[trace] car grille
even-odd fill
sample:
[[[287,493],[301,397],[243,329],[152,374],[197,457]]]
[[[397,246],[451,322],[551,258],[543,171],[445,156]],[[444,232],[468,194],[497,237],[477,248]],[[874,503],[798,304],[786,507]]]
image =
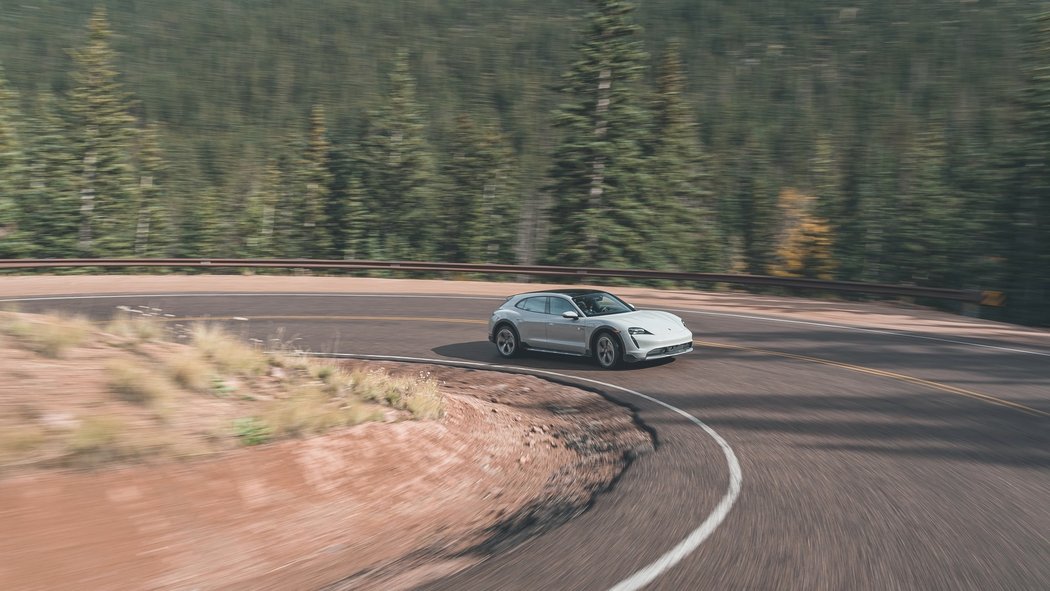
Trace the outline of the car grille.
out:
[[[651,351],[646,355],[650,357],[679,353],[686,351],[693,346],[691,342],[684,343],[671,346],[658,348]]]

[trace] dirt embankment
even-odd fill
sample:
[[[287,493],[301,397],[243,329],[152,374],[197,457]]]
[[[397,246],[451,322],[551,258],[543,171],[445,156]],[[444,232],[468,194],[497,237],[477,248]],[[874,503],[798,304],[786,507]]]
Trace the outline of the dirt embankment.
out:
[[[314,588],[397,589],[463,568],[541,528],[548,527],[579,512],[624,469],[630,458],[651,448],[651,438],[636,426],[630,413],[595,394],[524,376],[432,366],[380,364],[392,372],[426,373],[440,385],[446,412],[439,420],[366,423],[308,439],[294,439],[192,459],[132,463],[95,471],[23,469],[0,479],[0,588],[25,590],[88,589],[309,589]],[[0,381],[9,387],[18,376],[9,372]],[[62,391],[37,391],[36,396],[63,396]]]

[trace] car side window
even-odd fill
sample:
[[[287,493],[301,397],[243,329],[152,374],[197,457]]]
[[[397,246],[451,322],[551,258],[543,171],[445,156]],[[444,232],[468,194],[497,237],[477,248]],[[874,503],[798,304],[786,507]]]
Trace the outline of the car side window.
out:
[[[543,296],[544,297],[537,297],[527,298],[517,304],[517,307],[529,312],[545,314],[547,310],[547,297]]]
[[[551,297],[549,301],[549,314],[560,316],[567,311],[576,311],[572,304],[566,300],[559,297]]]

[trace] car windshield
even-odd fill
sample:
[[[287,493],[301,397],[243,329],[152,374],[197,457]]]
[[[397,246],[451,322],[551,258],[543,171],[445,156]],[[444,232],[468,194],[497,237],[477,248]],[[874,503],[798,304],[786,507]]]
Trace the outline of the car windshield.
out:
[[[599,316],[629,312],[633,310],[624,302],[611,294],[603,292],[595,292],[577,296],[572,298],[578,307],[588,316]]]

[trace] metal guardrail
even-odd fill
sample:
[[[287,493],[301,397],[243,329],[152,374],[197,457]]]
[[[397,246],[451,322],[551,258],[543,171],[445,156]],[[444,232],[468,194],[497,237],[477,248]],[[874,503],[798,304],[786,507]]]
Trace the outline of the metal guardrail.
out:
[[[0,269],[27,269],[81,267],[110,267],[264,268],[336,269],[347,270],[378,270],[526,275],[539,277],[620,278],[779,287],[890,296],[927,298],[1000,307],[1004,302],[1003,293],[994,291],[960,290],[915,286],[820,280],[814,279],[738,274],[704,273],[627,269],[585,268],[554,266],[541,266],[403,261],[293,259],[158,258],[150,259],[108,258],[104,259],[0,259]]]

